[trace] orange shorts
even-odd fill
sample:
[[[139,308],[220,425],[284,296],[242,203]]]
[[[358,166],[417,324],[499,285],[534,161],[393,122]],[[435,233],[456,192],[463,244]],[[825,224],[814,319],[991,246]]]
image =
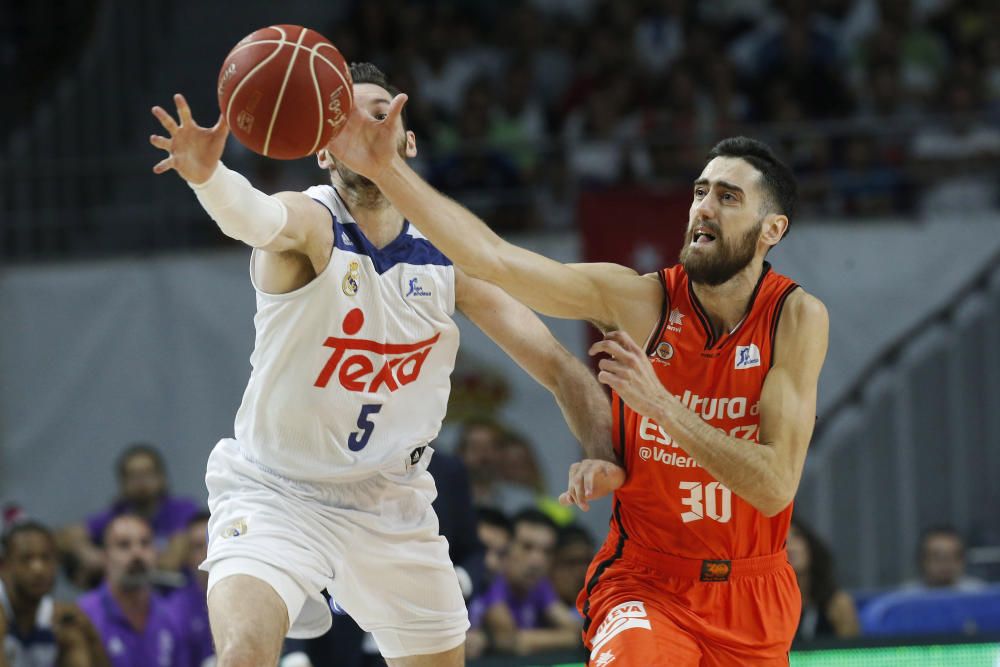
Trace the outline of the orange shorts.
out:
[[[584,643],[590,651],[589,667],[704,667],[787,666],[790,647],[800,617],[801,599],[795,575],[784,552],[762,557],[730,561],[703,561],[672,557],[625,542],[619,554],[613,545],[605,544],[592,563],[585,586],[576,603],[584,617]]]

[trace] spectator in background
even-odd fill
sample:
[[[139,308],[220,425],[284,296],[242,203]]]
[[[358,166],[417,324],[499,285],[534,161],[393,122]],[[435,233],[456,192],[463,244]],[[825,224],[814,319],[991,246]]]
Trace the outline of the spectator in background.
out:
[[[184,644],[189,654],[187,665],[191,667],[211,667],[214,663],[215,652],[210,630],[207,603],[208,573],[199,569],[200,564],[206,559],[208,538],[207,531],[210,515],[206,510],[195,515],[189,522],[185,535],[186,555],[184,565],[187,584],[170,595],[168,599],[168,605],[177,626],[183,630],[185,638]]]
[[[471,485],[473,503],[480,507],[493,507],[509,515],[534,504],[534,494],[528,489],[507,483],[499,478],[500,461],[505,432],[501,425],[490,418],[479,417],[466,420],[461,427],[455,451],[467,469]]]
[[[585,583],[587,569],[595,554],[596,547],[593,536],[583,526],[574,523],[563,527],[560,531],[555,551],[551,577],[554,588],[559,598],[574,614],[579,615],[576,605],[578,595]]]
[[[910,590],[933,589],[937,590],[948,589],[967,592],[980,590],[986,586],[986,582],[977,578],[966,575],[965,546],[963,538],[953,526],[941,525],[927,528],[921,536],[918,549],[919,581],[911,581],[904,585],[904,589]]]
[[[534,499],[533,506],[547,514],[559,526],[567,525],[574,519],[574,512],[572,508],[561,505],[556,497],[546,494],[546,483],[533,446],[522,434],[509,431],[501,444],[500,467],[500,478],[505,482],[533,494]]]
[[[485,507],[478,509],[478,523],[477,528],[478,538],[485,548],[485,555],[484,559],[485,567],[486,587],[490,586],[496,578],[502,574],[505,561],[513,534],[513,527],[509,518],[498,510],[492,508]]]
[[[795,640],[809,640],[829,637],[848,638],[860,635],[860,626],[855,605],[850,595],[838,588],[835,580],[832,556],[826,545],[804,524],[793,517],[787,540],[788,559],[796,574],[802,597],[802,611]]]
[[[46,526],[30,520],[23,520],[12,525],[3,535],[0,554],[0,665],[10,667],[106,667],[108,662],[98,634],[88,619],[76,605],[54,601],[50,594],[54,586],[57,566],[57,550],[54,536]]]
[[[68,561],[67,568],[75,584],[82,588],[90,588],[100,581],[104,568],[100,544],[107,527],[113,519],[124,514],[133,514],[144,518],[152,527],[159,570],[178,572],[182,569],[185,556],[184,533],[191,519],[200,509],[191,499],[169,495],[165,464],[158,450],[149,444],[139,443],[130,446],[120,455],[116,465],[119,484],[119,496],[109,508],[88,518],[84,524],[75,524],[64,529],[59,536],[60,549]]]
[[[558,597],[549,578],[557,539],[557,528],[548,516],[536,509],[528,509],[513,518],[513,536],[502,574],[496,578],[479,603],[485,609],[482,626],[495,651],[522,655],[540,651],[581,646],[581,622]]]
[[[156,560],[153,530],[145,518],[136,515],[122,514],[111,519],[105,529],[103,542],[106,565],[106,579],[99,588],[82,596],[78,604],[97,629],[113,667],[190,667],[183,630],[177,626],[168,604],[154,592],[150,579]]]

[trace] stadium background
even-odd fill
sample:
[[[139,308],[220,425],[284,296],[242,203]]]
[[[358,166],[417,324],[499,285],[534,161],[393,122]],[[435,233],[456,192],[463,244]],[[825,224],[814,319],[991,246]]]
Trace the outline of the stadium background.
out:
[[[165,448],[173,490],[203,499],[203,465],[211,445],[228,433],[247,375],[254,303],[246,272],[247,252],[220,235],[179,179],[150,174],[157,155],[145,139],[157,126],[147,110],[182,90],[203,122],[215,118],[214,80],[230,45],[259,26],[281,22],[314,26],[354,60],[376,61],[411,98],[408,121],[418,135],[419,168],[436,186],[470,206],[510,239],[561,260],[613,260],[646,272],[675,259],[693,178],[708,148],[721,137],[744,132],[771,142],[801,177],[801,211],[771,262],[826,302],[831,314],[831,348],[821,382],[818,424],[796,510],[833,547],[839,581],[861,599],[915,577],[917,536],[928,524],[953,523],[966,538],[973,572],[996,581],[1000,547],[1000,142],[1000,16],[997,3],[936,0],[721,1],[717,2],[568,0],[415,2],[267,2],[215,3],[94,0],[66,3],[13,1],[3,4],[0,55],[5,90],[0,127],[0,308],[5,326],[0,337],[0,500],[14,501],[53,526],[73,521],[105,504],[114,493],[113,459],[126,443],[146,439]],[[550,493],[557,493],[576,450],[553,403],[480,334],[462,321],[463,344],[449,419],[487,410],[520,427],[536,448]],[[283,163],[256,158],[231,141],[224,159],[266,192],[302,188],[324,179],[311,160]],[[578,322],[551,322],[556,336],[581,356],[592,333]],[[600,537],[605,533],[608,504],[580,518]],[[452,424],[437,443],[446,450],[455,442]]]

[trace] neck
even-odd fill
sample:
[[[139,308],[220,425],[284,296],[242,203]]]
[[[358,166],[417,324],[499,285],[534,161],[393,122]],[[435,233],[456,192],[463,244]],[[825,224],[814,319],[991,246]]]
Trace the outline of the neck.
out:
[[[108,587],[113,598],[118,604],[126,615],[130,617],[137,614],[145,615],[148,608],[151,596],[151,592],[149,586],[143,586],[135,588],[126,588],[113,584]]]
[[[692,283],[693,290],[706,313],[717,337],[729,333],[739,325],[745,317],[749,308],[752,295],[763,270],[763,258],[755,257],[747,266],[723,284],[714,286],[697,283]]]
[[[34,625],[41,599],[42,598],[34,599],[18,595],[15,589],[5,579],[4,586],[14,614],[14,619],[8,619],[16,624],[20,632],[24,634],[29,634]]]
[[[147,519],[151,518],[155,515],[161,501],[161,498],[155,498],[151,500],[143,502],[132,502],[131,504],[135,513]]]
[[[360,189],[348,187],[334,170],[333,175],[333,185],[367,239],[378,248],[382,248],[397,237],[402,231],[404,218],[380,192],[376,193],[368,189]]]

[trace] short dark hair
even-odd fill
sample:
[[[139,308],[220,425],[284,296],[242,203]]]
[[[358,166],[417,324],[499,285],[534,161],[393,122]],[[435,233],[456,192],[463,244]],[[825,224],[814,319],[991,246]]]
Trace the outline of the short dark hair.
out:
[[[558,527],[554,520],[547,514],[536,508],[527,508],[518,512],[512,519],[512,525],[515,531],[518,525],[524,523],[544,526],[550,528],[554,534],[558,535]]]
[[[353,62],[348,66],[353,84],[371,84],[379,86],[385,89],[393,98],[401,92],[398,88],[390,83],[385,73],[375,64],[368,62]],[[402,112],[402,120],[404,128],[408,126],[405,106]]]
[[[18,535],[28,533],[38,533],[46,536],[55,546],[55,538],[53,533],[47,526],[36,520],[30,519],[23,519],[15,522],[4,531],[0,540],[0,557],[7,557],[13,544],[14,538]]]
[[[151,522],[146,517],[134,512],[123,512],[112,517],[104,527],[101,536],[101,542],[98,546],[107,549],[107,540],[106,538],[112,527],[120,521],[126,519],[132,519],[138,521],[146,526],[155,539],[155,531]]]
[[[571,523],[560,528],[557,543],[557,550],[573,544],[585,544],[588,548],[593,549],[596,545],[594,538],[590,532],[584,527],[577,523]]]
[[[477,511],[477,517],[478,523],[493,526],[505,531],[508,535],[512,535],[513,531],[513,526],[510,519],[501,511],[492,507],[480,507]]]
[[[123,479],[125,474],[125,469],[129,460],[138,455],[144,455],[149,457],[153,460],[156,467],[159,472],[165,474],[166,470],[164,459],[158,449],[154,446],[148,443],[133,443],[126,448],[119,456],[116,463],[116,466],[119,479]]]
[[[210,520],[211,514],[208,510],[200,510],[189,519],[186,525],[189,528],[199,523],[206,523]]]
[[[922,562],[927,541],[932,537],[939,536],[952,537],[960,544],[960,552],[963,558],[965,554],[965,542],[960,532],[952,524],[937,524],[925,528],[921,533],[918,545],[918,560]]]
[[[465,450],[469,433],[476,428],[487,428],[495,432],[500,439],[506,437],[506,430],[500,423],[488,416],[473,416],[462,421],[455,449],[456,453],[461,455]]]
[[[778,158],[768,145],[758,140],[743,136],[725,138],[716,144],[707,156],[709,160],[719,157],[731,157],[743,159],[761,173],[762,184],[765,191],[765,204],[769,212],[785,215],[789,220],[789,228],[795,210],[797,198],[797,185],[794,175],[788,166]]]

